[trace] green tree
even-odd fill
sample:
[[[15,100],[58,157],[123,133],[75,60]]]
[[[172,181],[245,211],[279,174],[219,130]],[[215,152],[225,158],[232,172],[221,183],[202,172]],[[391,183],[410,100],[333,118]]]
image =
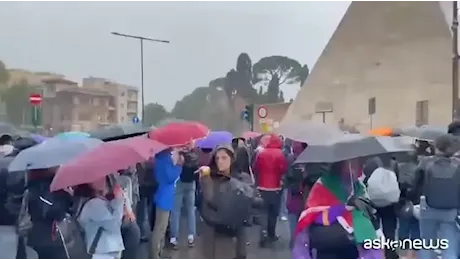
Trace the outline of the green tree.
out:
[[[298,74],[298,77],[300,82],[300,86],[301,88],[304,84],[309,75],[310,70],[309,69],[308,65],[305,64],[300,70]]]
[[[252,81],[252,61],[247,53],[242,53],[237,57],[236,71],[238,74],[236,85],[237,92],[240,97],[244,98],[248,102],[253,104],[256,100],[258,95],[256,89],[253,88]]]
[[[206,104],[209,100],[210,88],[206,87],[198,87],[191,93],[183,97],[181,100],[177,101],[174,107],[171,112],[171,116],[175,118],[196,121],[200,121],[200,115],[204,109]]]
[[[0,85],[5,84],[9,81],[9,74],[5,64],[0,60]]]
[[[279,83],[279,79],[277,74],[274,74],[271,79],[268,85],[266,96],[266,102],[269,103],[277,103],[279,100],[279,94],[280,90],[279,88],[280,84]]]
[[[284,84],[284,83],[289,84],[297,83],[301,81],[301,76],[302,67],[299,62],[295,60],[288,57],[282,56],[271,56],[267,57],[264,57],[253,66],[253,84],[261,82],[266,84],[268,81],[267,100],[278,100],[280,86]],[[277,93],[273,92],[277,90],[279,91]],[[267,101],[270,102],[275,102],[273,101]]]
[[[210,86],[208,87],[215,88],[224,88],[225,84],[225,82],[226,78],[224,77],[221,77],[214,79],[210,81],[208,85]]]
[[[284,104],[285,101],[284,96],[284,92],[280,90],[279,95],[279,96],[278,102],[283,102]]]
[[[233,98],[233,97],[237,92],[238,88],[239,78],[237,71],[235,69],[231,69],[227,74],[225,78],[224,89],[225,92],[229,101],[232,102]]]
[[[24,80],[19,83],[12,86],[4,90],[2,94],[2,100],[5,104],[6,112],[9,122],[18,126],[31,123],[31,106],[29,102],[29,96],[35,88],[29,87],[28,83]]]
[[[145,115],[144,123],[147,125],[155,125],[160,121],[168,117],[169,115],[168,111],[166,110],[164,106],[158,103],[149,103],[144,107]]]

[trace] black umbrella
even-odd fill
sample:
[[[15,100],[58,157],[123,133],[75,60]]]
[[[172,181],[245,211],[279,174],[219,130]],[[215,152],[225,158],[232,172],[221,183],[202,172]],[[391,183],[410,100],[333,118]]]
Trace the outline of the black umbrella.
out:
[[[439,137],[443,135],[447,134],[447,128],[445,127],[438,127],[426,125],[423,125],[419,127],[413,126],[415,127],[400,128],[402,129],[397,130],[398,133],[405,136],[409,136],[420,140],[430,141],[434,141],[435,140]]]
[[[382,154],[400,152],[407,152],[413,150],[412,146],[408,143],[406,138],[402,137],[392,137],[380,136],[376,137],[372,136],[365,136],[358,134],[346,134],[329,139],[316,142],[310,142],[308,146],[299,156],[295,163],[333,163],[337,162],[361,157],[372,156]]]
[[[110,141],[114,140],[127,138],[136,136],[144,134],[150,131],[153,127],[147,127],[140,124],[136,124],[129,123],[125,124],[119,124],[106,127],[89,132],[90,136],[94,138],[100,139],[104,141]]]
[[[14,138],[19,137],[29,137],[30,135],[31,134],[26,131],[24,131],[17,128],[13,125],[9,123],[1,122],[0,123],[0,136],[4,135],[8,135]]]

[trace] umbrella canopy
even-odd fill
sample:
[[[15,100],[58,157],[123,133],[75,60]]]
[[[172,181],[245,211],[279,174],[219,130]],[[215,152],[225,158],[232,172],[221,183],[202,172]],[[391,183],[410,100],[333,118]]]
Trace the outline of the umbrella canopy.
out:
[[[170,147],[180,146],[184,146],[189,144],[194,141],[207,137],[211,130],[206,126],[200,123],[196,122],[177,122],[175,123],[171,123],[165,126],[156,129],[151,131],[148,135],[150,139],[157,141]]]
[[[43,169],[55,167],[68,162],[77,156],[98,146],[103,142],[100,140],[92,138],[80,139],[68,139],[52,138],[40,144],[21,151],[11,163],[8,169],[10,172],[17,171],[21,171],[37,169]]]
[[[253,139],[258,137],[262,135],[261,133],[251,131],[247,131],[243,133],[242,136],[245,139]]]
[[[317,140],[326,140],[338,136],[342,136],[343,132],[336,126],[329,125],[322,123],[300,123],[298,124],[293,124],[282,126],[277,132],[285,137],[295,141],[303,142],[308,144],[312,141]]]
[[[152,129],[141,124],[126,123],[122,124],[113,125],[95,130],[89,133],[91,137],[100,139],[106,141],[121,139],[132,137],[144,134],[150,131]]]
[[[0,135],[6,134],[13,135],[14,135],[21,131],[18,129],[13,125],[8,123],[2,122],[0,122]]]
[[[73,131],[68,131],[70,132],[66,132],[60,133],[53,137],[54,138],[56,138],[66,140],[76,140],[85,139],[91,136],[89,134],[85,132]]]
[[[37,134],[31,134],[30,137],[32,139],[36,142],[39,143],[41,143],[49,139],[49,137],[44,136]]]
[[[358,134],[342,134],[342,135],[325,141],[311,142],[308,146],[299,156],[295,163],[332,163],[356,158],[396,152],[407,152],[413,150],[412,146],[408,144],[398,137],[394,138],[385,136],[373,137],[375,136],[365,136]]]
[[[408,136],[421,140],[429,141],[433,141],[439,137],[443,135],[447,134],[447,127],[439,127],[426,125],[422,125],[424,126],[416,127],[417,126],[402,128],[397,131],[401,135]]]
[[[226,131],[211,131],[207,137],[198,141],[197,140],[196,146],[200,148],[210,149],[214,149],[216,147],[220,145],[231,144],[233,136],[230,132]]]
[[[137,163],[146,161],[157,153],[168,148],[168,147],[156,141],[147,138],[143,136],[139,136],[131,138],[107,142],[100,145],[98,147],[79,156],[70,162],[63,165],[59,168],[50,187],[51,191],[54,191],[81,184],[94,182],[108,175],[137,164]]]

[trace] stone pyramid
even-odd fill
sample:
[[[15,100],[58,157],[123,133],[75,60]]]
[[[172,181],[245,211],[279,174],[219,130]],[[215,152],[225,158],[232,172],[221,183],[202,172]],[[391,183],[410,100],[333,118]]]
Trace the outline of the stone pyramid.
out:
[[[422,115],[430,125],[445,125],[451,121],[452,88],[451,77],[452,73],[451,34],[449,24],[447,2],[411,2],[407,1],[369,2],[351,2],[351,4],[313,69],[309,77],[286,114],[281,124],[287,125],[299,121],[324,121],[329,124],[336,124],[342,122],[363,131],[378,127],[393,127],[414,125],[422,112],[416,112],[417,102],[422,101],[427,104]],[[368,111],[370,98],[375,98],[375,114],[370,117]],[[333,110],[324,114],[316,112]]]

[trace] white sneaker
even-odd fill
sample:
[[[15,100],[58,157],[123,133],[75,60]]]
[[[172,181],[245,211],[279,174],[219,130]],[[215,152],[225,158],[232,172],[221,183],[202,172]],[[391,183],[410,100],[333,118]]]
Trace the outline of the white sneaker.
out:
[[[188,238],[188,246],[190,247],[194,247],[194,236],[193,235],[189,235]]]
[[[172,245],[173,249],[177,250],[178,248],[178,242],[176,238],[175,237],[171,237],[170,240],[170,244]]]
[[[288,220],[286,216],[282,216],[279,218],[283,221],[287,221]]]

